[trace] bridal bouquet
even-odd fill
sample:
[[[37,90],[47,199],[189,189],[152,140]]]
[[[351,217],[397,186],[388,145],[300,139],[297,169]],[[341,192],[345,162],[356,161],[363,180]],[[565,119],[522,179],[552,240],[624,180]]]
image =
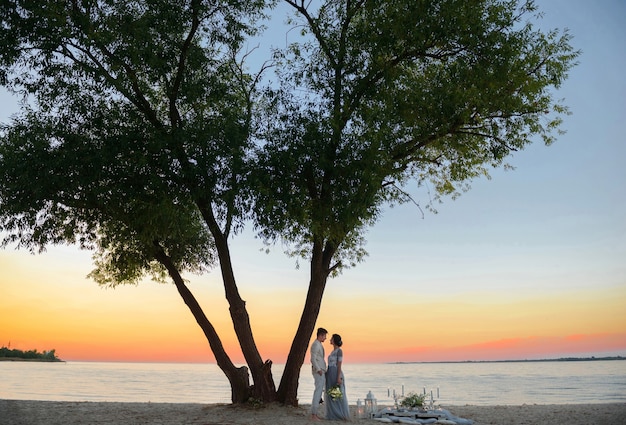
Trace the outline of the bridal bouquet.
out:
[[[333,401],[341,399],[343,396],[341,389],[339,385],[335,385],[328,389],[326,393],[330,396]]]

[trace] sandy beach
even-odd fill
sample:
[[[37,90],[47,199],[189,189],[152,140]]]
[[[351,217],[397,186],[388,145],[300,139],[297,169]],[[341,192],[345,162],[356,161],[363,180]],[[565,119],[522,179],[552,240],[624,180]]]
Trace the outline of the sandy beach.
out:
[[[294,425],[315,423],[309,419],[309,406],[305,405],[296,408],[271,405],[257,408],[247,407],[236,407],[224,404],[140,403],[29,401],[20,400],[0,400],[0,425],[72,425],[76,424],[181,425]],[[626,404],[557,405],[485,406],[443,406],[457,416],[473,420],[476,425],[534,425],[538,424],[557,425],[597,425],[608,424],[621,425],[626,424]],[[358,419],[354,418],[351,423],[372,425],[380,422],[368,419]]]

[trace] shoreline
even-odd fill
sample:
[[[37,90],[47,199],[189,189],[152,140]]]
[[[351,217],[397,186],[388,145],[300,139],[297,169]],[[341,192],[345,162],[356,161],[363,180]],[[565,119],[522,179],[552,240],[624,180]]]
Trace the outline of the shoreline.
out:
[[[216,425],[220,424],[237,425],[293,425],[314,423],[310,419],[310,405],[302,405],[298,407],[288,407],[272,404],[257,408],[226,404],[107,402],[77,402],[18,400],[0,399],[0,417],[3,425],[68,425],[89,423],[94,424],[146,425],[150,424],[173,425]],[[626,424],[626,403],[606,403],[608,404],[522,405],[501,405],[483,406],[471,405],[443,407],[459,417],[473,420],[475,425],[505,424],[510,425],[544,424],[553,425]],[[355,413],[356,406],[351,406],[353,424],[363,425],[379,423],[370,419],[357,419]],[[341,421],[328,421],[336,424]]]
[[[67,362],[65,360],[55,359],[40,359],[34,358],[32,359],[16,357],[0,357],[0,361],[13,362],[34,362],[55,363],[63,363]]]

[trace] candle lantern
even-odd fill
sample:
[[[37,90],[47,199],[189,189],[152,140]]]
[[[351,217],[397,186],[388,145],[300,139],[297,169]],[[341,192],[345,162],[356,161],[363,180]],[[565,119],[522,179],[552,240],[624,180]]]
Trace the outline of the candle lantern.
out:
[[[363,419],[365,418],[365,414],[364,407],[360,399],[358,399],[357,402],[357,411],[356,411],[358,420],[359,419]]]
[[[371,391],[369,391],[365,399],[365,413],[368,418],[374,417],[373,416],[376,412],[377,414],[377,400],[374,396]]]

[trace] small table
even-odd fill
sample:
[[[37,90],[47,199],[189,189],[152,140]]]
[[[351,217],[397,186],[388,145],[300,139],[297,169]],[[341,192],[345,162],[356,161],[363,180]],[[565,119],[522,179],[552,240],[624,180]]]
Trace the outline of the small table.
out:
[[[427,419],[431,418],[438,419],[447,416],[441,412],[437,412],[436,410],[422,411],[416,410],[392,409],[383,411],[382,413],[383,417],[388,416],[402,417],[406,417],[416,419]]]

